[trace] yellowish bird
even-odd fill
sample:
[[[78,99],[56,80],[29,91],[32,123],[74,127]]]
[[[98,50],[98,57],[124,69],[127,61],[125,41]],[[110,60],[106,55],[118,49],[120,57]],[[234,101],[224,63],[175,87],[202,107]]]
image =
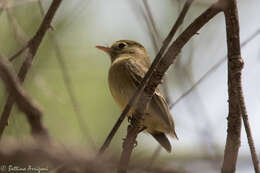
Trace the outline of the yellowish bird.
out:
[[[145,74],[148,70],[150,66],[150,62],[148,54],[145,49],[142,45],[134,41],[128,40],[119,40],[114,43],[111,47],[97,46],[96,47],[107,53],[110,57],[111,61],[111,66],[109,70],[108,80],[111,93],[115,101],[122,110],[123,110],[134,93],[140,84]],[[152,135],[169,153],[171,150],[171,145],[166,135],[167,134],[173,137],[177,138],[175,130],[174,122],[169,110],[168,106],[166,102],[158,88],[157,88],[147,108],[147,112],[144,116],[144,124],[146,131]],[[129,112],[128,116],[131,117],[135,107],[135,104]]]

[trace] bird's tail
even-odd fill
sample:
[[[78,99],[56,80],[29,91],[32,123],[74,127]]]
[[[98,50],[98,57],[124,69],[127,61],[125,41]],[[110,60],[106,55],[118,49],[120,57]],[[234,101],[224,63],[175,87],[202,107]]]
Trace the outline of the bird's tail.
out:
[[[178,141],[179,139],[174,129],[173,128],[169,134],[172,138],[176,138]]]
[[[167,137],[164,133],[158,132],[153,132],[155,133],[151,133],[151,134],[160,144],[167,152],[171,152],[171,145]]]

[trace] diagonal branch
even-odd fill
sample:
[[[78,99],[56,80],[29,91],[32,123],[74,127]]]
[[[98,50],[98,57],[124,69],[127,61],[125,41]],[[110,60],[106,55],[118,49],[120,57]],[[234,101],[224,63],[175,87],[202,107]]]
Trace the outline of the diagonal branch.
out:
[[[224,63],[227,59],[227,54],[226,56],[222,57],[214,66],[201,77],[198,81],[194,83],[194,85],[183,94],[173,103],[169,105],[169,107],[170,109],[180,102],[183,99],[187,96],[200,84],[210,75],[217,70],[218,67]],[[260,29],[259,29],[250,36],[243,42],[242,41],[241,48],[243,48],[244,47],[255,38],[260,34]]]
[[[148,103],[153,95],[155,90],[160,83],[165,73],[172,63],[175,61],[176,57],[185,44],[211,19],[221,11],[217,4],[214,4],[204,12],[191,24],[184,31],[171,45],[163,57],[163,58],[156,62],[156,58],[145,76],[148,76],[151,72],[151,77],[148,81],[148,83],[144,90],[141,94],[140,99],[137,104],[137,108],[133,115],[133,119],[128,127],[127,137],[124,143],[123,147],[123,151],[121,155],[118,171],[118,173],[125,173],[128,166],[129,161],[135,142],[137,136],[139,132],[143,127],[143,121],[142,123],[144,113]]]
[[[131,98],[127,105],[121,114],[119,118],[110,132],[104,143],[101,147],[98,154],[103,154],[106,149],[109,145],[111,143],[112,139],[119,128],[122,122],[126,116],[136,99],[140,96],[147,84],[151,76],[154,72],[154,70],[158,65],[161,59],[161,58],[171,41],[179,26],[181,25],[190,5],[193,1],[194,0],[188,0],[188,2],[187,6],[184,7],[185,10],[183,10],[173,27],[164,41],[162,46],[160,50],[156,56],[149,70],[146,74],[140,85],[133,96]]]
[[[183,21],[193,1],[194,0],[189,1],[189,0],[184,3],[182,10],[181,7],[180,2],[177,3],[179,4],[178,11],[180,12],[178,17],[176,21],[174,26],[178,26],[179,27],[174,27],[174,31],[172,35],[173,37],[179,28],[181,28]],[[168,84],[167,75],[168,74],[164,75],[163,84],[164,95],[167,103],[168,105],[172,105],[172,101],[169,94]],[[154,152],[149,163],[152,163],[156,158],[159,154],[161,150],[161,145],[159,144],[157,148]],[[146,11],[148,11],[148,13],[151,13],[148,5],[149,4],[145,5]],[[149,15],[150,20],[154,23],[154,19],[153,19],[152,15]],[[159,38],[159,35],[152,34],[152,37],[157,38],[155,37]],[[157,31],[155,25],[152,25],[152,28]],[[144,3],[147,3],[147,1],[143,0]],[[147,164],[150,165],[152,164]],[[147,167],[148,169],[148,166]]]
[[[28,54],[26,55],[25,60],[22,65],[18,73],[18,76],[21,83],[25,80],[26,75],[31,66],[33,59],[35,56],[41,42],[44,36],[47,31],[54,16],[62,0],[53,0],[53,1],[40,26],[34,37],[28,42]],[[8,118],[9,118],[14,101],[12,97],[10,96],[9,96],[4,107],[0,121],[0,140],[1,138],[4,130],[8,122]]]
[[[22,54],[25,50],[27,50],[28,47],[29,49],[31,42],[29,41],[21,48],[19,48],[21,49],[17,51],[14,55],[9,58],[9,61],[12,61]]]
[[[47,130],[44,126],[42,122],[42,113],[35,102],[31,99],[23,88],[21,84],[18,79],[16,74],[8,60],[7,60],[1,56],[0,57],[0,79],[1,77],[8,91],[9,91],[10,97],[12,97],[17,104],[20,110],[24,112],[26,116],[31,127],[31,131],[32,135],[36,138],[39,137],[43,137],[44,139],[49,141],[49,134]]]
[[[146,22],[150,35],[152,39],[153,47],[155,48],[155,52],[157,52],[159,51],[162,40],[159,34],[158,30],[156,26],[155,21],[153,16],[149,5],[147,0],[143,0],[144,8],[145,12],[142,13]],[[168,104],[172,102],[171,101],[169,94],[168,85],[167,75],[165,75],[163,80],[162,87],[165,99]],[[147,17],[146,15],[145,13],[147,13]]]

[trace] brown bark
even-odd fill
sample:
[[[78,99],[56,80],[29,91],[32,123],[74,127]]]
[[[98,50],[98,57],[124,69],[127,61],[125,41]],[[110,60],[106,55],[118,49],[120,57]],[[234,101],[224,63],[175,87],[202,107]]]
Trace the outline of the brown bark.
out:
[[[256,173],[259,173],[258,159],[257,158],[253,141],[251,134],[250,127],[248,121],[242,90],[242,86],[241,77],[242,69],[244,64],[241,56],[240,47],[239,22],[237,4],[237,0],[231,0],[225,5],[227,5],[224,11],[225,16],[227,37],[228,55],[228,84],[229,106],[228,124],[227,135],[223,165],[222,169],[222,173],[234,173],[236,170],[236,164],[240,145],[241,125],[241,114],[243,118],[247,134],[255,170]]]
[[[40,137],[46,139],[44,140],[49,140],[49,134],[47,130],[44,126],[42,122],[42,113],[38,106],[35,103],[28,95],[24,89],[22,88],[21,84],[18,79],[16,74],[12,68],[11,64],[4,58],[0,56],[0,77],[3,80],[6,87],[9,92],[10,95],[17,104],[19,109],[24,112],[28,120],[31,127],[32,135],[37,138]]]
[[[25,79],[27,73],[31,66],[33,59],[35,56],[41,42],[45,34],[50,26],[50,24],[62,0],[53,0],[53,1],[40,26],[34,37],[28,42],[28,49],[29,49],[28,53],[25,58],[25,60],[22,65],[20,70],[19,71],[18,76],[21,83],[23,83]],[[4,131],[4,130],[8,123],[8,119],[10,115],[14,102],[13,98],[9,95],[6,103],[3,110],[0,122],[0,140],[2,136]],[[22,51],[26,50],[26,48],[21,48]]]

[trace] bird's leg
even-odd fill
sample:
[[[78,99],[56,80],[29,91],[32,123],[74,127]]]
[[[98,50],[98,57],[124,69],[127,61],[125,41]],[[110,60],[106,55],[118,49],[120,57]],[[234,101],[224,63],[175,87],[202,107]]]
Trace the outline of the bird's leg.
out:
[[[133,128],[132,121],[134,119],[132,117],[128,117],[128,121],[132,122],[131,123],[128,125],[127,130],[127,134],[128,134],[130,129]],[[123,140],[123,149],[126,144],[126,138],[121,139]],[[137,141],[135,140],[133,145],[134,145],[135,148],[137,145]]]
[[[148,128],[143,125],[144,119],[142,116],[142,120],[138,121],[135,116],[129,116],[127,117],[128,119],[129,124],[127,130],[129,133],[129,130],[135,126],[137,126],[138,130],[139,129],[138,133],[139,133],[145,130],[146,129]],[[125,146],[126,138],[123,138],[123,146]],[[137,142],[135,139],[134,143],[134,147],[136,147],[138,143]]]
[[[131,129],[129,128],[133,128],[133,126],[135,126],[137,121],[134,116],[129,116],[127,117],[128,119],[129,124],[127,130],[128,131]],[[143,126],[139,127],[139,129],[140,129],[138,133],[139,133],[145,130],[147,128]],[[135,148],[138,144],[136,140],[134,142],[134,146]],[[123,147],[125,144],[126,138],[123,138]]]

